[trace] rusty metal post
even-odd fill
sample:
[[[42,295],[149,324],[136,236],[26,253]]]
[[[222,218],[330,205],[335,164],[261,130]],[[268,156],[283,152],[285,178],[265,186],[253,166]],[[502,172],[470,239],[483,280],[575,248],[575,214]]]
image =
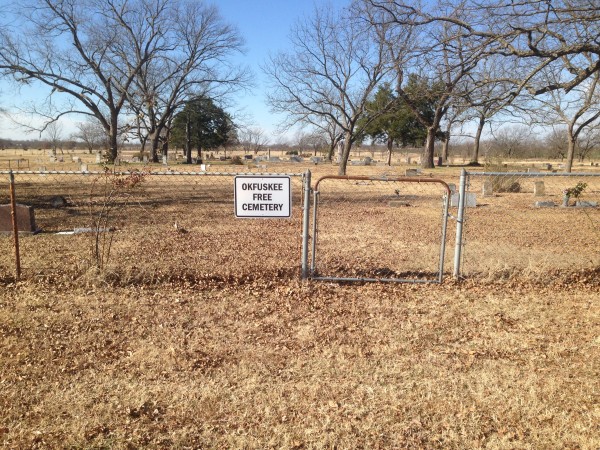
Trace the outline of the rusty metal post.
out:
[[[9,173],[10,191],[11,213],[12,222],[14,239],[15,257],[16,278],[17,282],[20,278],[21,272],[20,258],[18,226],[16,208],[15,188],[14,183],[14,175],[11,169]]]

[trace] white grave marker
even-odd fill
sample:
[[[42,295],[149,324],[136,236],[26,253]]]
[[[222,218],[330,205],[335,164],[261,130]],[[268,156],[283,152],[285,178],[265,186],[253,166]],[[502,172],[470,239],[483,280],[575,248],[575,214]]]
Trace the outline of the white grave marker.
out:
[[[235,176],[235,215],[239,218],[287,218],[291,217],[291,181],[290,177],[267,176]]]

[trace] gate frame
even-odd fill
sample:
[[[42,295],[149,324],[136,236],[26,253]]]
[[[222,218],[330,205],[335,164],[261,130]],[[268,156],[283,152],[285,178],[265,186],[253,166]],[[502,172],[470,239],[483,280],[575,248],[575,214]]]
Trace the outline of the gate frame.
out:
[[[345,282],[385,282],[408,283],[442,283],[443,277],[444,261],[446,244],[447,226],[449,216],[449,207],[451,195],[451,189],[445,181],[436,178],[408,177],[380,177],[327,175],[320,178],[315,184],[313,191],[313,221],[311,262],[309,274],[305,277],[303,272],[303,277],[313,280]],[[319,183],[327,179],[366,181],[398,182],[417,183],[429,183],[440,184],[446,190],[443,199],[442,232],[442,237],[440,247],[440,252],[439,271],[437,279],[420,280],[416,279],[390,278],[367,278],[363,277],[359,278],[349,277],[324,277],[314,276],[316,265],[316,245],[318,233],[318,219]],[[304,239],[308,239],[307,234]]]

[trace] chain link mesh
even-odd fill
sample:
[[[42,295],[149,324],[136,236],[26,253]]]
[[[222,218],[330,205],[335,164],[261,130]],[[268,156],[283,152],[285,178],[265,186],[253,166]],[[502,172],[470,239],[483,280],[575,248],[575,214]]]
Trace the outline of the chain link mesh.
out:
[[[393,180],[324,178],[319,183],[315,201],[317,230],[314,249],[313,277],[334,278],[381,279],[398,279],[410,281],[436,281],[439,275],[443,225],[443,200],[447,190],[444,184]]]
[[[484,173],[470,172],[468,180],[468,192],[476,196],[477,208],[467,207],[466,212],[462,274],[466,276],[504,276],[518,272],[529,271],[534,275],[540,272],[565,269],[576,270],[597,267],[600,263],[600,173],[594,173],[507,173]],[[575,197],[578,185],[584,189]]]
[[[142,171],[116,172],[14,172],[17,203],[34,206],[36,224],[43,231],[36,235],[23,235],[20,239],[23,276],[57,276],[63,274],[80,275],[94,265],[93,250],[97,239],[110,246],[107,268],[118,276],[133,279],[253,277],[260,272],[275,276],[288,272],[299,273],[301,244],[302,196],[303,173],[281,174],[291,176],[292,198],[292,217],[288,219],[237,219],[234,213],[234,177],[249,171],[220,173],[202,172]],[[4,238],[0,240],[2,258],[0,270],[5,275],[14,271],[12,257],[12,239]],[[1,172],[0,183],[7,188],[0,193],[0,203],[9,203],[8,172]],[[267,176],[275,173],[260,173]]]

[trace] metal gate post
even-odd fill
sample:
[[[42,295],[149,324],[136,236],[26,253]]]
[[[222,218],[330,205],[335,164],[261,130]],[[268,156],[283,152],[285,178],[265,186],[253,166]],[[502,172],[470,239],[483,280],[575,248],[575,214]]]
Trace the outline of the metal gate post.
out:
[[[460,268],[462,253],[462,242],[463,232],[464,216],[466,189],[467,171],[463,168],[460,176],[459,189],[458,210],[457,217],[456,238],[455,247],[454,266],[453,277],[457,279],[460,277]]]
[[[310,170],[307,170],[303,178],[303,186],[304,192],[303,203],[303,220],[302,243],[302,260],[301,264],[302,270],[302,279],[308,279],[308,255],[310,214],[311,180],[311,174]]]
[[[444,263],[446,244],[447,224],[448,221],[450,200],[451,195],[449,192],[445,192],[444,197],[443,213],[442,232],[442,239],[440,251],[440,256],[439,271],[438,282],[442,283],[443,279]]]
[[[9,170],[9,180],[11,212],[12,226],[13,228],[14,242],[15,262],[16,280],[19,281],[21,273],[19,239],[18,225],[17,216],[16,205],[15,184],[13,170]]]

